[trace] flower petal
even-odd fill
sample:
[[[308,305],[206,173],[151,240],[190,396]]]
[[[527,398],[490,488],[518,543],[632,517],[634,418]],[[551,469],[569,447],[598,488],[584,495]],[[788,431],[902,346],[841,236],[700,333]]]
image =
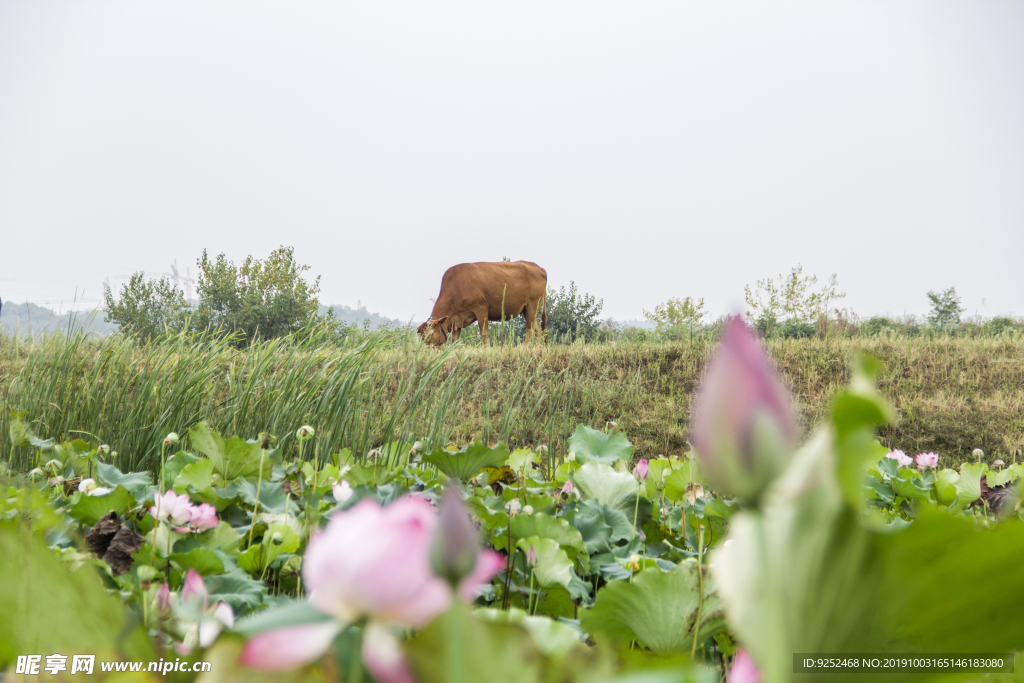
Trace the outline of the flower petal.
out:
[[[379,683],[415,683],[415,680],[402,653],[398,640],[384,627],[378,624],[370,623],[364,633],[362,651],[363,662],[367,669]]]
[[[488,583],[505,565],[505,557],[492,550],[483,550],[478,555],[476,564],[472,572],[460,582],[458,591],[461,598],[468,601],[472,601],[481,587]]]
[[[239,658],[239,663],[250,668],[273,671],[282,671],[299,667],[314,661],[328,650],[333,639],[342,626],[337,622],[323,622],[270,630],[259,634],[248,640]]]

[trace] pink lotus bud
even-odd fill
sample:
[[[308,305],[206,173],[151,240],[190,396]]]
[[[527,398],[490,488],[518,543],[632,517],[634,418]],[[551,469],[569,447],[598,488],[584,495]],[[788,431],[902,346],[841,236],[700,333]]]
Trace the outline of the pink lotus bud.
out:
[[[571,495],[574,491],[574,487],[570,478],[563,486],[560,493],[567,495]]]
[[[192,508],[192,516],[189,525],[198,531],[203,531],[215,528],[218,524],[219,520],[216,514],[216,508],[211,504],[203,503],[198,506]]]
[[[939,457],[937,453],[931,452],[918,454],[914,459],[918,469],[928,469],[937,467]]]
[[[182,591],[181,597],[183,603],[199,602],[205,610],[208,599],[207,591],[202,576],[193,569],[189,568],[187,572]]]
[[[332,621],[277,628],[263,632],[248,640],[239,658],[239,662],[244,666],[256,669],[272,671],[285,671],[303,666],[315,660],[325,653],[342,626],[341,622]]]
[[[727,323],[722,342],[710,364],[709,369],[694,403],[690,440],[709,477],[722,492],[740,497],[757,498],[786,465],[795,449],[798,432],[796,416],[787,391],[758,342],[737,316]]]
[[[156,604],[157,610],[162,616],[168,613],[170,609],[170,591],[168,583],[164,583],[157,591],[156,596]]]
[[[893,450],[886,455],[887,458],[897,460],[899,467],[910,467],[914,462],[914,460],[908,456],[901,450]]]
[[[640,483],[645,483],[649,475],[649,466],[647,458],[639,460],[634,469],[634,475]]]
[[[726,678],[726,683],[760,683],[762,679],[762,675],[756,664],[747,651],[744,649],[739,651],[733,661]]]
[[[457,586],[461,579],[471,573],[476,563],[479,550],[479,542],[477,530],[473,524],[457,490],[452,486],[448,486],[444,491],[439,518],[439,524],[433,536],[430,551],[431,568],[434,574],[444,579],[452,586]]]
[[[527,554],[527,565],[532,568],[537,566],[538,562],[538,556],[535,550],[533,545],[530,545]]]

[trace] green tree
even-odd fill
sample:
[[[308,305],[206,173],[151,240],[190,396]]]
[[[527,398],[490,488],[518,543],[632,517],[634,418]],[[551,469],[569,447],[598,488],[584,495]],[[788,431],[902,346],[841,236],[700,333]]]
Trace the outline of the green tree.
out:
[[[549,287],[546,301],[548,321],[548,330],[551,340],[569,343],[577,340],[594,341],[599,336],[601,324],[600,314],[603,307],[603,300],[598,301],[594,296],[586,293],[579,293],[573,280],[568,290],[563,286],[557,291]]]
[[[820,290],[813,289],[818,282],[817,275],[803,275],[802,265],[797,264],[788,276],[778,275],[777,280],[769,279],[758,280],[753,291],[748,284],[745,288],[745,297],[750,310],[747,315],[762,336],[775,336],[790,329],[798,336],[805,336],[809,325],[817,323],[823,327],[822,332],[827,331],[832,303],[847,296],[838,291],[837,275],[833,274]]]
[[[192,310],[181,291],[173,286],[168,279],[146,280],[143,272],[135,272],[121,290],[116,300],[109,288],[104,293],[106,322],[116,324],[127,333],[145,340],[164,335],[178,333],[187,327]]]
[[[247,346],[253,339],[285,336],[321,322],[329,322],[333,317],[332,311],[319,316],[319,275],[311,284],[301,276],[310,267],[296,263],[293,247],[280,246],[264,261],[248,256],[238,268],[222,253],[211,261],[205,249],[199,261],[199,275],[197,281],[198,305],[194,324],[201,329],[219,330],[223,333],[237,335],[239,346]]]
[[[656,324],[656,331],[659,335],[679,339],[686,333],[692,341],[694,327],[699,329],[707,313],[704,309],[705,303],[703,298],[696,300],[689,296],[684,299],[672,298],[665,302],[656,306],[653,312],[642,311],[646,321]]]
[[[927,319],[930,325],[942,331],[946,331],[961,323],[961,314],[965,309],[961,305],[961,300],[957,295],[954,286],[948,289],[939,293],[930,290],[927,295],[932,307]]]

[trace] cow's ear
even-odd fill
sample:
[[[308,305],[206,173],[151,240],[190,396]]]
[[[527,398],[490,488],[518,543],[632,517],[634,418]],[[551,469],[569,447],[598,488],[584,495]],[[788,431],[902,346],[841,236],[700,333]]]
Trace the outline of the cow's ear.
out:
[[[450,333],[451,321],[452,320],[450,316],[444,316],[436,321],[441,330],[444,335]]]

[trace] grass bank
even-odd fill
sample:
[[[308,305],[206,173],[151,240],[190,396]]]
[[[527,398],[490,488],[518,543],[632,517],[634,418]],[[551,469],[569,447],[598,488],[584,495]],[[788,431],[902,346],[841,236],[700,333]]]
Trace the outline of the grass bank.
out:
[[[110,444],[126,469],[153,465],[167,431],[184,432],[201,419],[225,433],[253,437],[265,431],[279,436],[283,448],[294,448],[291,435],[302,423],[316,426],[322,453],[350,447],[356,454],[390,441],[424,440],[428,444],[502,439],[514,447],[547,443],[555,454],[565,449],[568,437],[579,422],[599,428],[614,420],[636,446],[638,458],[685,451],[690,402],[712,352],[712,345],[622,343],[561,346],[427,349],[412,340],[372,335],[344,348],[311,340],[299,344],[279,339],[240,352],[221,342],[184,337],[158,344],[138,345],[116,336],[101,340],[53,335],[34,342],[0,336],[0,427],[6,435],[9,410],[25,410],[40,437],[62,439],[82,436]],[[848,382],[849,358],[858,348],[884,361],[879,387],[897,409],[898,421],[880,434],[885,444],[912,453],[934,449],[948,465],[969,458],[973,448],[983,448],[988,459],[1010,457],[1024,442],[1024,339],[1008,337],[997,339],[769,340],[767,347],[796,395],[805,429],[821,420],[835,391]],[[23,464],[31,453],[14,453],[6,438],[0,445],[0,459]]]

